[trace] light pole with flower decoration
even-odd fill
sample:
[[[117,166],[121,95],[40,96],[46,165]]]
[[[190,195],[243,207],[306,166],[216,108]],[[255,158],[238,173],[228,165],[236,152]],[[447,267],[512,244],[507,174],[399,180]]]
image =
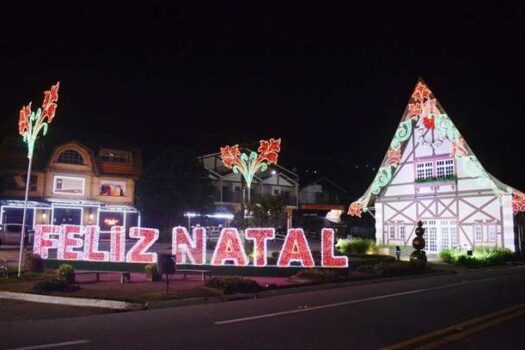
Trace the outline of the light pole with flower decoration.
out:
[[[43,106],[35,111],[31,111],[31,101],[27,106],[23,106],[19,114],[19,132],[27,146],[28,165],[26,179],[25,194],[23,215],[20,242],[20,246],[18,268],[18,277],[21,277],[22,253],[23,255],[27,206],[29,192],[31,172],[33,155],[35,143],[40,131],[42,131],[42,135],[46,135],[48,128],[48,124],[52,122],[56,111],[58,98],[59,82],[54,85],[49,90],[44,92]]]
[[[251,151],[249,155],[245,153],[241,153],[239,149],[239,145],[227,146],[220,148],[222,162],[227,168],[232,169],[234,173],[240,173],[245,181],[248,193],[247,196],[249,206],[251,202],[251,185],[255,174],[259,171],[264,172],[270,164],[277,164],[278,156],[280,149],[281,139],[274,139],[272,138],[268,140],[260,140],[259,143],[258,153]]]

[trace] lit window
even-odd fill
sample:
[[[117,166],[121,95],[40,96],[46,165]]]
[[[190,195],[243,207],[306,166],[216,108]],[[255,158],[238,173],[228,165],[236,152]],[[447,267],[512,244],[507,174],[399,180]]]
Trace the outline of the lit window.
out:
[[[399,228],[399,239],[405,239],[405,226],[403,225],[402,224]]]
[[[432,161],[428,162],[416,163],[416,179],[423,179],[432,178],[433,176],[433,162]]]
[[[99,153],[99,156],[102,161],[117,163],[130,163],[131,161],[131,157],[130,152],[126,151],[115,150],[105,149],[101,149]]]
[[[492,224],[488,226],[488,235],[489,241],[494,242],[496,241],[497,234],[496,233],[496,225],[494,224]]]
[[[58,163],[75,164],[80,164],[80,165],[84,164],[84,162],[83,158],[80,154],[80,153],[74,150],[67,150],[60,153],[60,154],[57,160]]]
[[[474,238],[476,242],[482,242],[483,240],[483,229],[481,225],[478,225],[474,226]]]
[[[438,160],[436,163],[437,178],[442,178],[454,175],[454,163],[453,159],[449,159],[445,160]]]

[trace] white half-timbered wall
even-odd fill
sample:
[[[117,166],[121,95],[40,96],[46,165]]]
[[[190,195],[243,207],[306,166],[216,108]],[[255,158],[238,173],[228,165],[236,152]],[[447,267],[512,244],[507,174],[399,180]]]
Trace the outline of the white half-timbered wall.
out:
[[[422,220],[424,224],[426,245],[425,250],[430,254],[438,253],[442,249],[457,247],[470,249],[476,246],[493,246],[509,248],[514,252],[514,226],[511,195],[505,195],[501,200],[495,196],[489,184],[467,175],[459,162],[450,156],[451,144],[446,138],[438,148],[422,144],[418,129],[422,125],[418,125],[407,143],[400,162],[389,185],[385,187],[375,201],[376,235],[377,242],[398,245],[411,244],[417,221]],[[416,182],[418,168],[420,176],[432,174],[431,178],[450,171],[451,166],[458,179],[423,182]],[[438,131],[426,129],[425,140],[432,142],[439,139]]]

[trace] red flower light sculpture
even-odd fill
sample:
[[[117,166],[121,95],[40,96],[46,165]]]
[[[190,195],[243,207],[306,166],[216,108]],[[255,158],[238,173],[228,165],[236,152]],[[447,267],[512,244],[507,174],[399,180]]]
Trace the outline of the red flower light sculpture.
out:
[[[248,188],[251,188],[251,183],[256,172],[266,170],[268,165],[276,164],[280,150],[281,139],[274,139],[272,138],[268,140],[260,140],[260,144],[258,149],[258,153],[252,151],[249,155],[240,152],[238,145],[220,147],[221,157],[223,163],[227,168],[232,169],[234,173],[240,173],[244,178]]]

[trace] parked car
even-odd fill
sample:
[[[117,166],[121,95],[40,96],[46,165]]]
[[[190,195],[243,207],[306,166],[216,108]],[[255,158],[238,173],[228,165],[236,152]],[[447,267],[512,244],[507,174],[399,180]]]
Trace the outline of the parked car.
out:
[[[21,224],[0,224],[0,245],[20,245],[20,238],[22,226]],[[25,236],[24,244],[32,244],[34,236],[34,231],[32,227],[26,225]]]

